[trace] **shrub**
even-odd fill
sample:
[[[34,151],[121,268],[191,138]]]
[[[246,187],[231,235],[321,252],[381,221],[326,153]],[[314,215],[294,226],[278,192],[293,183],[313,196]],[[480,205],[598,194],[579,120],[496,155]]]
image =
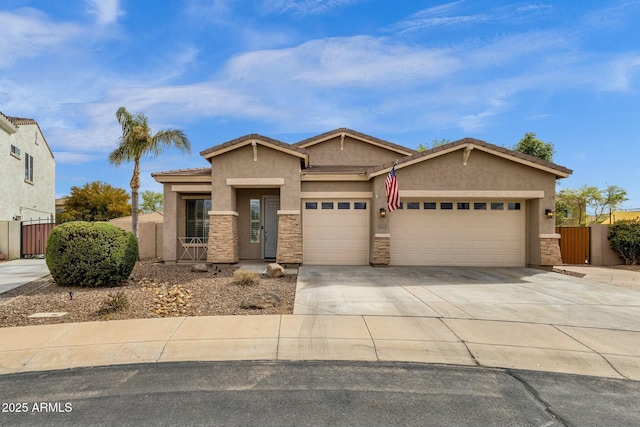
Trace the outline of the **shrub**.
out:
[[[234,270],[232,283],[237,285],[246,286],[255,286],[259,284],[259,278],[257,273],[245,270],[240,269],[235,271]]]
[[[113,294],[109,293],[98,311],[98,315],[107,315],[118,311],[125,310],[129,307],[129,301],[124,292],[120,291]]]
[[[612,249],[620,255],[627,265],[634,264],[638,264],[640,261],[640,220],[621,220],[610,226],[610,234],[609,238]]]
[[[71,222],[55,226],[48,239],[45,252],[47,265],[56,284],[60,286],[82,286],[87,287],[114,286],[120,283],[130,275],[138,258],[138,246],[136,238],[132,233],[120,229],[112,224],[100,222]]]

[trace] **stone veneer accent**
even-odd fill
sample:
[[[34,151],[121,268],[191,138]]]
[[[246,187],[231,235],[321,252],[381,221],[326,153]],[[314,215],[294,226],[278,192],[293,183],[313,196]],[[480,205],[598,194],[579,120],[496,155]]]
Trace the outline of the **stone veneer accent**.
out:
[[[276,261],[279,263],[301,264],[303,262],[302,247],[301,214],[284,214],[282,213],[278,215],[278,239]]]
[[[379,237],[374,237],[373,256],[371,263],[373,265],[390,265],[390,237]]]
[[[235,263],[239,261],[238,238],[238,219],[237,215],[229,214],[215,214],[210,216],[209,243],[207,255],[207,261],[213,263]]]
[[[547,266],[562,265],[562,259],[559,242],[559,238],[540,238],[541,254],[541,265]]]

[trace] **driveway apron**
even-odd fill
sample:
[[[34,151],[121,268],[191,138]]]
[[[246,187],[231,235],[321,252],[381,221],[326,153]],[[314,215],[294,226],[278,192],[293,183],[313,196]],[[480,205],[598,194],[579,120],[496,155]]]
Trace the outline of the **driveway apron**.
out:
[[[640,331],[640,291],[605,284],[585,279],[542,270],[525,268],[417,267],[399,267],[377,268],[366,266],[303,266],[299,268],[294,314],[318,314],[384,316],[409,316],[507,321]]]

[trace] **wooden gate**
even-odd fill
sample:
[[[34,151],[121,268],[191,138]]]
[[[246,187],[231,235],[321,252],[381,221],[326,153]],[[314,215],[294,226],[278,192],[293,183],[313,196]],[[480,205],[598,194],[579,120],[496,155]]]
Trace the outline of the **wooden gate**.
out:
[[[556,233],[561,234],[560,243],[560,247],[563,264],[586,264],[590,263],[590,227],[556,227]]]
[[[56,224],[54,220],[44,219],[38,219],[36,220],[27,220],[21,222],[21,258],[35,257],[40,255],[44,255],[45,252],[47,239],[51,231]]]

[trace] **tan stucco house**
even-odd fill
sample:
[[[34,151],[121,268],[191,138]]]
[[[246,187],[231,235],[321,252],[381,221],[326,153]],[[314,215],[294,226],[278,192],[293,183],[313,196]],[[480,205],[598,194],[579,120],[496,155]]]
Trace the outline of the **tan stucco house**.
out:
[[[163,254],[165,261],[204,259],[212,263],[233,263],[243,260],[274,260],[284,264],[513,266],[549,266],[560,263],[559,236],[554,231],[555,179],[568,177],[572,171],[564,167],[475,139],[467,138],[421,152],[348,129],[341,128],[292,144],[254,134],[241,137],[205,150],[199,153],[210,163],[209,167],[152,173],[153,178],[164,185],[164,227]],[[399,209],[388,213],[384,181],[395,164],[401,204]]]

